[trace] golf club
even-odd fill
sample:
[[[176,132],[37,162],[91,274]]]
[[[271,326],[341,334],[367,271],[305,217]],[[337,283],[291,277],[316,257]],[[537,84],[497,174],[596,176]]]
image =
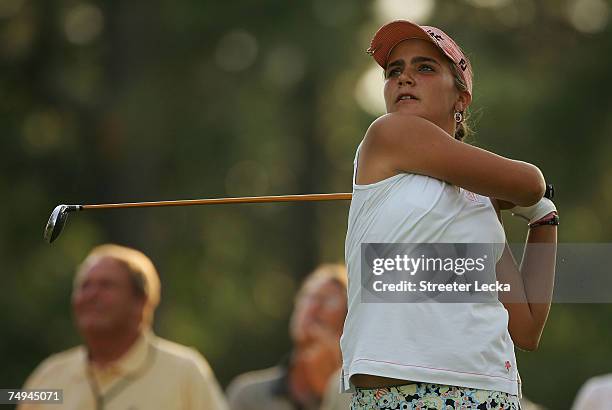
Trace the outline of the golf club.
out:
[[[285,202],[306,201],[318,201],[351,200],[352,193],[333,193],[331,194],[282,195],[278,196],[240,197],[205,199],[181,200],[146,202],[103,204],[77,205],[59,205],[54,208],[44,230],[44,239],[51,244],[61,233],[66,223],[69,212],[96,209],[138,208],[145,207],[182,206],[203,205],[224,204],[247,203]]]
[[[208,205],[219,204],[252,203],[284,202],[313,201],[351,200],[352,193],[327,193],[325,194],[287,195],[273,196],[245,197],[216,198],[208,199],[181,200],[146,202],[103,204],[77,205],[59,205],[54,208],[44,230],[44,239],[51,244],[61,233],[66,223],[67,217],[69,212],[93,209],[106,209],[129,208],[176,206]],[[554,195],[554,188],[552,184],[547,184],[546,188],[545,197],[552,200]]]

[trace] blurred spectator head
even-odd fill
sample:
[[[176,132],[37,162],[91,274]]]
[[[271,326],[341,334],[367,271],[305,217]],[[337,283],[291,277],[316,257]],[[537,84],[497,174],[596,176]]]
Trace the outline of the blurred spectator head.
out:
[[[290,325],[290,334],[295,344],[308,344],[312,339],[313,328],[319,328],[332,333],[340,337],[347,311],[347,274],[345,266],[340,264],[323,264],[307,276],[297,294]]]
[[[154,311],[160,300],[160,283],[157,271],[151,260],[141,252],[134,249],[112,244],[106,244],[94,248],[77,269],[73,284],[72,304],[77,326],[80,332],[90,334],[119,332],[127,329],[133,330],[151,326]]]

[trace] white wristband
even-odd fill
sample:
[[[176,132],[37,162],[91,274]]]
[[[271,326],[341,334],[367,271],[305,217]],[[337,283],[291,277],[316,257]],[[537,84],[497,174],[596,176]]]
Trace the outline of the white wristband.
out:
[[[521,217],[527,220],[530,225],[552,212],[556,212],[557,210],[554,203],[549,199],[544,197],[537,203],[529,207],[524,207],[516,206],[509,211],[515,216]]]

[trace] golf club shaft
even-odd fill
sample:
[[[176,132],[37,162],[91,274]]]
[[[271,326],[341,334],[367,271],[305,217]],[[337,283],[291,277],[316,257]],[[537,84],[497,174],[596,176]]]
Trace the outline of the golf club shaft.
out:
[[[222,198],[204,199],[182,200],[125,203],[105,204],[97,204],[81,205],[80,209],[84,210],[91,209],[137,208],[142,207],[184,206],[197,205],[223,204],[244,203],[288,202],[301,201],[322,201],[345,200],[349,200],[353,197],[351,193],[333,193],[331,194],[317,194],[295,195],[266,196],[250,197],[238,197]]]
[[[282,195],[276,196],[238,197],[184,200],[157,201],[149,202],[118,203],[110,204],[99,204],[79,205],[79,210],[94,209],[132,208],[147,207],[182,206],[220,204],[249,203],[291,202],[308,201],[321,201],[352,200],[352,193],[327,193],[325,194]],[[552,199],[554,195],[554,187],[549,183],[546,190],[545,197]]]

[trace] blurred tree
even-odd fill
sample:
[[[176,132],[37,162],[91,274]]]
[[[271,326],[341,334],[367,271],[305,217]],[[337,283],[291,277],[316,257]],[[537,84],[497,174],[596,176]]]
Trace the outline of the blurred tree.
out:
[[[350,191],[354,150],[373,117],[355,103],[355,88],[371,63],[363,51],[379,24],[371,8],[380,2],[315,0],[294,4],[277,0],[231,2],[163,1],[0,0],[0,106],[1,140],[0,211],[5,215],[0,232],[3,296],[0,300],[0,358],[0,387],[18,387],[41,358],[79,342],[71,323],[69,296],[74,268],[93,245],[109,240],[143,249],[157,264],[163,279],[163,301],[157,316],[157,330],[166,337],[198,347],[210,360],[222,383],[241,371],[272,365],[288,347],[287,322],[298,281],[321,261],[342,261],[348,203],[233,206],[93,212],[72,217],[62,237],[50,247],[41,240],[43,224],[57,203],[89,203],[268,194]],[[431,24],[440,25],[464,44],[475,66],[475,143],[501,154],[536,163],[557,187],[562,221],[559,238],[566,242],[610,242],[612,238],[612,171],[610,58],[609,0],[535,0],[438,2],[421,0],[432,7]],[[610,305],[554,305],[539,353],[518,354],[526,395],[551,408],[567,408],[580,384],[593,374],[612,371],[607,359],[610,353]],[[507,225],[511,242],[523,241],[524,226],[509,218]]]

